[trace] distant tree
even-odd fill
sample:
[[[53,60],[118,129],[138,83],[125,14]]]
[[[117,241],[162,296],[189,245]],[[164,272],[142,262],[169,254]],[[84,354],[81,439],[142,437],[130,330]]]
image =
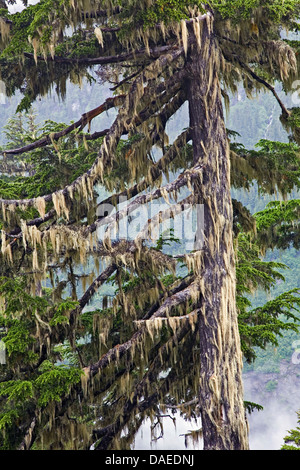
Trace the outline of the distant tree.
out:
[[[279,79],[288,90],[298,70],[294,47],[281,39],[281,28],[297,28],[300,7],[297,0],[240,0],[193,2],[179,0],[133,1],[77,1],[44,0],[13,15],[1,9],[1,77],[10,95],[20,88],[25,95],[17,111],[29,110],[36,97],[46,93],[54,86],[63,97],[68,79],[78,84],[92,66],[100,66],[99,76],[111,82],[113,96],[68,126],[48,122],[37,138],[17,148],[4,150],[5,159],[18,155],[32,167],[32,176],[1,180],[2,233],[1,254],[2,337],[7,349],[7,363],[1,372],[1,404],[0,425],[4,449],[37,447],[88,448],[94,440],[95,449],[128,447],[146,414],[158,413],[162,404],[188,410],[196,400],[202,423],[204,449],[248,450],[248,432],[243,393],[242,374],[243,352],[248,360],[253,359],[253,346],[274,342],[281,329],[297,327],[293,321],[287,325],[278,319],[280,312],[296,322],[291,310],[299,302],[295,291],[249,314],[246,294],[254,285],[270,286],[278,277],[277,264],[264,264],[259,257],[260,246],[246,233],[255,230],[255,221],[240,203],[231,200],[231,184],[245,188],[254,179],[264,191],[273,191],[276,186],[283,193],[297,182],[299,163],[293,159],[293,146],[282,163],[282,148],[269,148],[274,143],[262,142],[257,155],[231,143],[224,124],[222,95],[228,105],[227,90],[235,91],[241,80],[248,95],[258,89],[270,90],[281,107],[284,124],[297,130],[296,113],[285,108],[272,83]],[[196,238],[204,241],[185,252],[172,231],[151,243],[155,230],[190,207],[204,207],[203,224],[197,225]],[[132,217],[136,209],[157,200],[172,204],[149,218],[133,240],[112,239],[113,228]],[[183,131],[173,142],[168,142],[167,127],[186,101],[189,109],[189,123],[182,123]],[[111,108],[118,112],[111,127],[94,133],[83,132],[93,119]],[[86,308],[105,282],[118,288],[112,304],[105,298],[96,307]],[[111,195],[99,197],[96,190],[102,184]],[[131,202],[124,210],[120,203],[123,197]],[[105,236],[99,241],[100,227],[105,227]]]

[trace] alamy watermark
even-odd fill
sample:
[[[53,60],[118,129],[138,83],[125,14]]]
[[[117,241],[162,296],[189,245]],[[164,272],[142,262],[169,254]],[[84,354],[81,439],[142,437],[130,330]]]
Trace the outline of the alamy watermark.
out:
[[[139,238],[153,243],[157,242],[162,235],[169,233],[172,229],[172,236],[180,242],[182,249],[187,251],[200,250],[203,248],[204,233],[204,204],[191,204],[151,202],[146,204],[140,204],[128,203],[127,198],[120,198],[117,212],[113,205],[107,203],[98,205],[97,214],[98,220],[103,218],[103,225],[99,224],[98,233],[98,238],[103,240],[109,226],[109,237],[111,241],[122,240],[133,241]]]

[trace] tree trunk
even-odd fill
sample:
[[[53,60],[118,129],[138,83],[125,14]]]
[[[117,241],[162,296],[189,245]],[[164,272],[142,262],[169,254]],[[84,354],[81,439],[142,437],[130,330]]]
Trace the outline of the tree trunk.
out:
[[[201,372],[199,395],[205,450],[235,450],[248,449],[248,430],[243,401],[242,362],[235,296],[236,287],[235,270],[235,257],[232,232],[233,222],[232,206],[230,190],[230,170],[229,149],[224,119],[219,78],[220,56],[213,35],[213,18],[209,15],[206,21],[202,22],[200,33],[195,28],[190,33],[194,39],[191,46],[188,58],[187,77],[187,88],[194,157],[194,163],[202,166],[202,179],[195,184],[194,189],[199,204],[204,204],[204,242],[201,252],[201,267],[199,271],[199,288],[200,292],[199,305],[201,313],[199,317]]]

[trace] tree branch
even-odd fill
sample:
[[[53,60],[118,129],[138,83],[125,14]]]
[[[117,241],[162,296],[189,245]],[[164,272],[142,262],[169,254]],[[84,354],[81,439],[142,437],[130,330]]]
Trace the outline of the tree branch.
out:
[[[159,397],[157,390],[149,396],[148,388],[150,383],[156,383],[159,369],[164,357],[165,357],[167,361],[171,348],[178,344],[183,340],[190,330],[188,322],[182,324],[182,326],[176,336],[172,336],[166,343],[161,346],[159,351],[156,355],[143,379],[139,382],[135,388],[134,396],[127,399],[123,407],[123,411],[122,418],[117,420],[116,422],[100,429],[95,429],[93,432],[94,437],[98,439],[102,437],[101,442],[96,445],[95,450],[106,449],[113,438],[121,429],[131,415],[134,408],[136,408],[138,413],[142,413],[156,402]],[[165,393],[169,392],[170,384],[170,373],[159,390],[165,389]],[[139,398],[146,395],[148,397],[139,403]],[[177,380],[177,374],[173,373],[173,379]]]

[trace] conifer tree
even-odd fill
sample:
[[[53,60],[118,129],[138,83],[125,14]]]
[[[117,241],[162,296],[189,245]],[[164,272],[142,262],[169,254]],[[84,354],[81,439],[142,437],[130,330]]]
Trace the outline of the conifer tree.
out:
[[[282,120],[297,137],[297,112],[286,109],[272,85],[279,79],[288,90],[297,76],[296,46],[281,39],[281,28],[296,29],[300,8],[298,0],[236,1],[141,0],[137,1],[77,1],[43,0],[13,15],[1,8],[1,77],[9,95],[22,88],[24,96],[17,111],[28,110],[38,95],[46,94],[53,86],[64,97],[67,79],[79,84],[84,77],[91,79],[89,68],[99,66],[98,76],[111,81],[112,96],[67,126],[49,121],[36,137],[18,147],[5,149],[5,157],[31,166],[33,173],[27,178],[1,179],[1,294],[3,302],[0,320],[7,353],[7,365],[1,372],[1,403],[0,428],[5,439],[2,447],[27,449],[48,441],[49,449],[59,437],[61,447],[68,448],[76,432],[78,447],[86,448],[93,442],[97,450],[129,445],[145,414],[159,413],[162,404],[189,410],[196,397],[201,422],[205,449],[248,450],[248,431],[243,394],[242,373],[243,354],[251,361],[254,345],[263,346],[284,328],[297,328],[293,322],[287,326],[277,319],[279,312],[296,321],[290,310],[299,303],[295,291],[249,315],[244,294],[256,283],[268,288],[278,276],[276,264],[261,263],[252,240],[255,219],[236,201],[231,201],[231,184],[241,187],[256,179],[262,190],[271,192],[276,185],[283,194],[297,183],[299,147],[289,147],[288,160],[282,146],[274,150],[264,141],[257,155],[231,143],[224,123],[223,103],[242,81],[248,95],[263,88],[273,94],[282,110]],[[172,232],[151,243],[151,236],[165,222],[182,214],[187,207],[204,207],[203,224],[197,227],[196,239],[204,242],[187,251],[166,249],[179,241]],[[113,232],[139,208],[158,200],[171,204],[149,218],[134,239],[113,238]],[[182,124],[182,133],[169,141],[168,130],[173,117],[187,102],[190,122]],[[89,133],[91,121],[110,108],[117,112],[111,128]],[[105,284],[118,287],[111,305],[105,297],[98,308],[85,309]],[[61,424],[50,432],[55,417]],[[108,197],[99,192],[99,186],[109,191]],[[264,230],[263,223],[259,243],[263,243]],[[267,165],[270,174],[265,175],[263,165]],[[129,200],[125,209],[119,201]],[[126,425],[126,437],[119,438]],[[270,247],[270,236],[263,246]],[[101,227],[106,230],[99,240]]]

